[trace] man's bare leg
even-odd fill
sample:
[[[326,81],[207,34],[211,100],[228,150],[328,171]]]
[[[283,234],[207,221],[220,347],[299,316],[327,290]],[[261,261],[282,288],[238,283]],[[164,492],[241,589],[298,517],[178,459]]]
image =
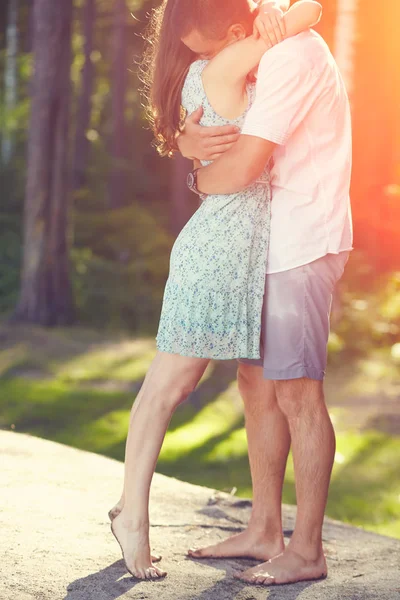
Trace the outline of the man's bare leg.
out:
[[[297,502],[298,507],[295,530],[289,544],[282,554],[269,561],[234,576],[247,582],[267,585],[317,579],[327,576],[327,567],[322,546],[322,527],[335,451],[335,435],[325,403],[322,382],[305,378],[276,382],[276,388],[278,403],[288,422],[291,435],[295,474]]]
[[[240,363],[238,371],[238,385],[244,402],[250,466],[253,486],[253,505],[251,517],[246,530],[218,544],[195,550],[189,550],[189,555],[196,558],[221,557],[249,557],[261,560],[266,560],[282,552],[284,548],[281,515],[281,501],[283,480],[290,444],[290,439],[287,421],[280,409],[277,402],[274,382],[263,379],[262,367]]]
[[[112,521],[111,529],[120,545],[127,568],[132,574],[141,579],[149,579],[163,576],[167,574],[152,563],[150,552],[149,531],[149,511],[148,507],[151,482],[165,434],[174,410],[197,385],[209,361],[205,359],[190,358],[158,352],[151,366],[131,412],[130,427],[125,458],[124,504],[122,510]]]

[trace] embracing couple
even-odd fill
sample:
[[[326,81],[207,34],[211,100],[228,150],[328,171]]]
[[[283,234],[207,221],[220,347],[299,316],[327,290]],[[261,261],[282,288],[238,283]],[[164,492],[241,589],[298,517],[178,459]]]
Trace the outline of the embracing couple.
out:
[[[139,579],[154,579],[167,574],[156,564],[161,557],[150,555],[148,499],[152,477],[171,416],[197,385],[210,360],[238,359],[238,386],[243,399],[253,491],[253,510],[246,530],[218,544],[188,551],[191,557],[252,557],[261,564],[234,576],[247,582],[267,585],[326,578],[327,568],[322,545],[322,527],[335,451],[335,436],[324,399],[323,382],[326,366],[330,308],[334,286],[341,277],[353,243],[349,197],[351,162],[351,130],[348,98],[335,62],[322,38],[309,28],[319,20],[322,7],[311,0],[297,2],[287,11],[289,2],[260,2],[259,6],[248,0],[167,0],[154,12],[146,64],[148,69],[149,113],[160,153],[166,156],[178,150],[196,162],[188,177],[188,186],[201,197],[200,206],[180,234],[173,248],[157,338],[157,353],[132,409],[126,448],[123,496],[110,512],[111,528],[121,547],[127,570]],[[281,512],[282,486],[290,445],[293,453],[298,511],[294,532],[286,548],[283,539]]]

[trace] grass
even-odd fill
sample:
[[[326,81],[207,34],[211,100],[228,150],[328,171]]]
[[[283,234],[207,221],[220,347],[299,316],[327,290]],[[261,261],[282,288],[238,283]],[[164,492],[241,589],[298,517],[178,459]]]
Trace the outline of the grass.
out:
[[[81,329],[46,331],[34,328],[13,328],[2,325],[0,332],[2,348],[0,355],[0,427],[29,433],[123,460],[126,434],[132,402],[154,354],[154,341],[146,339],[131,340],[121,336],[110,340],[94,332]],[[337,450],[327,511],[328,516],[381,533],[400,538],[400,408],[397,402],[400,379],[397,367],[390,360],[390,354],[380,350],[366,361],[348,364],[334,363],[327,381],[328,406],[337,432]],[[244,497],[252,496],[242,406],[235,382],[235,365],[231,363],[214,363],[206,372],[195,393],[175,413],[165,439],[157,471],[188,481],[227,491],[237,487],[237,495]],[[284,502],[295,503],[295,487],[292,461],[289,460],[283,495]]]

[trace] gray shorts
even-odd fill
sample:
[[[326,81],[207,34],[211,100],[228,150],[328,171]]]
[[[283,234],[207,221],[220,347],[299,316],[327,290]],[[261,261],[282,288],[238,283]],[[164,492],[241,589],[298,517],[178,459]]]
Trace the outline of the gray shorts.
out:
[[[308,264],[286,271],[267,275],[265,289],[262,319],[261,348],[261,359],[240,359],[239,362],[263,367],[264,378],[271,380],[283,380],[305,377],[322,381],[325,375],[327,359],[327,344],[330,326],[330,314],[333,290],[342,275],[349,256],[349,250],[335,254],[328,254]]]

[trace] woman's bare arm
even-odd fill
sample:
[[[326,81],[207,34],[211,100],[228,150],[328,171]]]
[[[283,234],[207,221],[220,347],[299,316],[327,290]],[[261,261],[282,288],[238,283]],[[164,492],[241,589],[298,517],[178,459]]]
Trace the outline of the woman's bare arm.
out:
[[[212,59],[204,70],[204,83],[206,87],[209,83],[218,82],[220,87],[227,84],[231,85],[237,82],[244,81],[250,71],[257,66],[263,55],[269,48],[262,38],[256,39],[252,36],[228,46]],[[284,16],[286,31],[286,38],[296,35],[301,32],[314,25],[320,20],[322,12],[322,6],[313,0],[300,0],[293,5]]]

